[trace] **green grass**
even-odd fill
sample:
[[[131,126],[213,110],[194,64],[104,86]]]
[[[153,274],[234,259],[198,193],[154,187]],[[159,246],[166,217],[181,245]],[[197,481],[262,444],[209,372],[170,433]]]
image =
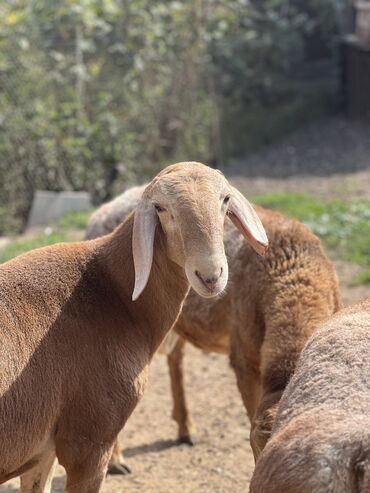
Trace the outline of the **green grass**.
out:
[[[86,227],[89,218],[91,214],[91,211],[81,211],[77,212],[72,212],[68,213],[61,218],[58,223],[58,228],[62,230],[74,229],[79,230],[84,230]]]
[[[304,221],[320,217],[327,212],[327,204],[323,202],[317,197],[309,195],[292,193],[274,194],[264,194],[253,197],[253,202],[267,208],[277,210],[289,216],[297,219],[301,221]]]
[[[61,242],[70,241],[71,240],[66,232],[53,232],[50,234],[40,233],[36,235],[26,239],[21,240],[17,240],[13,242],[4,248],[0,249],[0,264],[5,262],[23,253],[33,249],[42,247]]]
[[[332,200],[326,202],[312,195],[284,193],[285,194],[267,194],[254,197],[254,202],[265,207],[278,210],[305,223],[309,228],[323,240],[324,244],[340,258],[362,265],[366,270],[354,280],[359,283],[370,284],[370,200],[354,199],[346,201]]]
[[[72,212],[67,214],[57,222],[55,226],[46,228],[42,231],[26,238],[21,238],[14,241],[5,247],[0,249],[0,264],[9,260],[16,256],[33,249],[42,247],[61,242],[75,241],[77,236],[76,232],[84,230],[91,212],[92,211],[86,211],[82,212]]]

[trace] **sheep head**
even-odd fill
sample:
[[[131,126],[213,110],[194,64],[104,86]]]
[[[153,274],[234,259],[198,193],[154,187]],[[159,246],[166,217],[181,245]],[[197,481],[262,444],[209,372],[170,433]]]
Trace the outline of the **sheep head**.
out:
[[[135,286],[132,299],[136,300],[144,289],[149,278],[152,263],[155,228],[159,223],[166,238],[167,255],[174,262],[184,268],[188,280],[192,288],[203,297],[212,297],[221,293],[226,286],[228,278],[228,265],[224,250],[223,237],[224,221],[227,214],[257,253],[263,254],[268,246],[267,236],[259,218],[251,205],[242,194],[229,184],[223,174],[200,163],[186,162],[169,166],[159,173],[147,187],[135,211],[133,231],[133,252],[135,271]]]

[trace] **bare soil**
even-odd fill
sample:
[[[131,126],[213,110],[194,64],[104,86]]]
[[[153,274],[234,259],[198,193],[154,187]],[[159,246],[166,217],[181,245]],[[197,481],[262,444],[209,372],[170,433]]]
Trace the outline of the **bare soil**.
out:
[[[121,435],[127,461],[132,470],[132,474],[124,477],[108,477],[103,488],[104,493],[136,492],[159,493],[246,493],[252,475],[254,462],[249,443],[249,424],[236,387],[235,378],[226,357],[214,354],[204,354],[188,345],[185,361],[186,384],[190,409],[197,427],[197,444],[193,447],[176,444],[176,426],[171,417],[171,401],[168,372],[165,357],[157,356],[153,361],[149,385],[145,395]],[[312,127],[289,137],[285,141],[225,170],[229,175],[233,175],[237,184],[248,193],[257,193],[285,191],[311,192],[326,197],[370,196],[370,127],[351,126],[342,119],[334,119],[322,123],[320,128]],[[348,304],[370,296],[370,286],[351,286],[351,281],[360,267],[341,261],[335,261],[342,287],[344,303]],[[59,467],[53,486],[53,492],[63,492],[64,472]],[[286,176],[283,167],[287,152],[294,155],[294,164],[291,168],[291,176]],[[18,492],[18,478],[0,487],[0,493]],[[299,169],[299,164],[309,163],[306,170]],[[269,162],[274,171],[269,173]]]

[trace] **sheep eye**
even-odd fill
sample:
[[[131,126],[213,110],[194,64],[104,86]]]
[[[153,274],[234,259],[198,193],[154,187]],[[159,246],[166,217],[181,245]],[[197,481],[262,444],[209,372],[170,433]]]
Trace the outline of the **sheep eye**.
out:
[[[227,204],[228,203],[230,199],[230,195],[228,195],[224,198],[223,203],[223,204]]]
[[[165,211],[166,209],[157,204],[154,205],[154,206],[157,212],[160,213]]]

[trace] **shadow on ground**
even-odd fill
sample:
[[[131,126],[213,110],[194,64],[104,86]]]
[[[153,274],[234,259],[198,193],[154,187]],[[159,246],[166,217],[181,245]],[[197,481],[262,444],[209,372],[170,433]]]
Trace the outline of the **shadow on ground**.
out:
[[[182,444],[177,440],[173,440],[170,439],[166,440],[160,440],[150,443],[124,449],[124,456],[127,458],[133,457],[139,455],[151,453],[156,452],[161,452],[165,450],[180,446]]]

